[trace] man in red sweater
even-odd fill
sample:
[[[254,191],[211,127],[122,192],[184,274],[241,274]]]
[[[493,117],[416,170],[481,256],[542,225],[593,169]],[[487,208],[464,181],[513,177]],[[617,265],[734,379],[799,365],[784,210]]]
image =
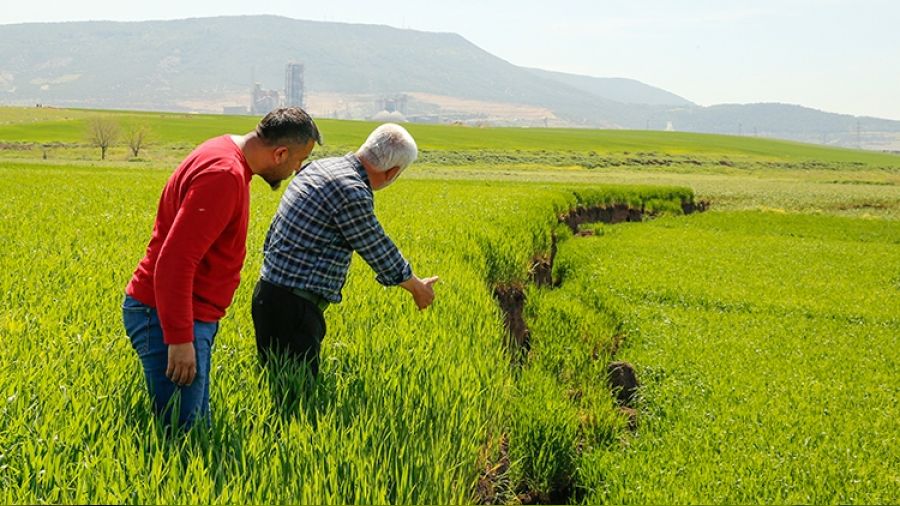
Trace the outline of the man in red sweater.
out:
[[[152,234],[147,250],[126,289],[123,317],[126,332],[141,361],[155,413],[165,424],[176,423],[181,427],[190,427],[198,417],[209,419],[209,378],[211,349],[218,325],[234,295],[245,256],[249,209],[249,188],[252,175],[258,175],[274,188],[297,172],[321,138],[316,125],[304,110],[293,107],[275,110],[264,117],[253,132],[242,135],[225,135],[204,142],[187,157],[170,177],[162,193]]]

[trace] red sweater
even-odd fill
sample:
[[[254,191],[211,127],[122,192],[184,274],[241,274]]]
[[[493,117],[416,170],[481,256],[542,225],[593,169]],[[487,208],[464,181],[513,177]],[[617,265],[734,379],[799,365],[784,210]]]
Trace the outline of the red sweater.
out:
[[[193,320],[213,322],[223,317],[239,283],[240,273],[246,253],[246,241],[249,213],[249,185],[253,173],[241,151],[228,135],[205,141],[185,159],[169,179],[161,195],[152,235],[146,252],[126,289],[126,293],[146,305],[157,309],[166,344],[193,342]]]

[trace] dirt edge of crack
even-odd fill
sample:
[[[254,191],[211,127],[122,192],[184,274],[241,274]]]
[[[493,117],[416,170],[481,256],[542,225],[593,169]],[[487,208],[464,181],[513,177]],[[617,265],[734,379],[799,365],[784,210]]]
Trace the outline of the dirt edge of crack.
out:
[[[523,316],[525,301],[525,286],[520,283],[498,283],[493,288],[493,295],[504,314],[504,324],[509,336],[508,343],[511,351],[527,352],[530,347],[530,333]],[[640,208],[622,204],[615,204],[604,206],[579,206],[558,217],[559,223],[565,223],[575,235],[591,235],[579,233],[579,225],[600,222],[610,224],[629,222],[642,222],[646,218],[655,216],[653,212],[648,212],[643,204]],[[556,235],[552,234],[551,239],[550,255],[539,255],[534,257],[529,272],[530,282],[538,287],[558,287],[561,281],[553,279],[553,268],[558,248]],[[706,211],[709,207],[709,202],[704,200],[699,201],[685,200],[680,203],[683,213],[688,214]],[[618,349],[618,342],[609,355],[614,356]]]
[[[514,500],[522,504],[562,504],[572,500],[580,503],[579,490],[573,476],[565,484],[548,491],[531,490],[523,484],[510,484],[509,436],[503,433],[498,442],[490,441],[478,462],[483,470],[476,484],[474,497],[476,504],[502,504]],[[525,287],[522,283],[498,283],[493,288],[493,295],[504,314],[504,325],[508,334],[507,344],[513,366],[522,366],[526,363],[531,346],[530,332],[524,319]],[[567,225],[575,236],[593,235],[588,231],[579,231],[580,225],[600,222],[608,224],[643,221],[655,214],[647,211],[643,204],[639,209],[622,203],[605,206],[579,206],[558,217],[558,221]],[[637,429],[639,413],[635,405],[640,385],[634,367],[627,362],[614,360],[607,365],[607,383],[620,411],[628,419],[627,426],[631,432]],[[558,247],[557,238],[553,233],[549,256],[535,256],[529,271],[530,282],[539,287],[558,287],[562,280],[553,280],[553,267]],[[604,356],[615,358],[625,336],[618,334],[607,344],[598,344],[592,352],[592,359],[597,360]],[[684,215],[705,211],[711,206],[708,201],[685,200],[680,203]]]

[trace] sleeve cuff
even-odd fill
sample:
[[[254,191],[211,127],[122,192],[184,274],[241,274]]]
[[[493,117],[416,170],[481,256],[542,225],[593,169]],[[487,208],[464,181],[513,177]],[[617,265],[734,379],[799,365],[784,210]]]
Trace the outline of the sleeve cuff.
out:
[[[396,286],[410,279],[413,274],[411,266],[409,262],[405,262],[403,267],[399,273],[393,276],[387,276],[380,274],[376,276],[376,281],[377,281],[384,286]]]
[[[190,342],[193,342],[194,338],[193,331],[193,326],[189,327],[190,328],[163,329],[163,342],[168,345],[177,344],[182,344]]]

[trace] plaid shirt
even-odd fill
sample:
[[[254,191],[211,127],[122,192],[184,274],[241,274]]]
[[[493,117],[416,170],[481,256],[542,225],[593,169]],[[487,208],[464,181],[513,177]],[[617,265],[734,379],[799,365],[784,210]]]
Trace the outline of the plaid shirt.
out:
[[[264,259],[260,277],[269,282],[286,287],[306,290],[322,296],[330,302],[341,302],[341,288],[345,283],[353,250],[357,252],[375,271],[377,281],[384,286],[398,285],[413,276],[411,267],[381,226],[374,213],[373,193],[363,166],[354,153],[341,157],[321,159],[307,165],[291,181],[284,194],[267,234],[264,245]]]

